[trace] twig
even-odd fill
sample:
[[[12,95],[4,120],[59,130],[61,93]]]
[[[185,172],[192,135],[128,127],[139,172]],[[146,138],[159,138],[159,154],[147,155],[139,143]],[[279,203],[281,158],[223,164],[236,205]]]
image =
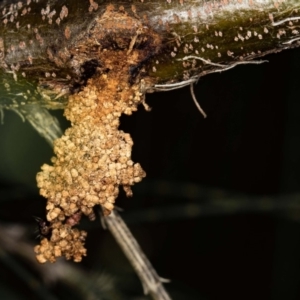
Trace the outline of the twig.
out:
[[[160,278],[145,255],[125,223],[117,212],[113,211],[109,216],[104,217],[104,220],[108,228],[127,257],[136,272],[142,283],[145,294],[150,294],[154,300],[170,300],[170,297],[164,288],[162,282],[168,282],[168,280]]]
[[[190,90],[192,97],[193,100],[196,106],[200,112],[203,116],[205,118],[207,117],[206,113],[204,111],[201,107],[196,98],[194,91],[194,83],[191,83],[190,86]]]
[[[296,37],[298,38],[295,38],[286,42],[282,43],[283,44],[291,44],[296,41],[300,40],[300,37]]]
[[[155,90],[158,91],[168,91],[177,89],[182,88],[193,83],[197,81],[199,77],[197,76],[193,77],[191,77],[191,78],[187,80],[174,83],[164,84],[158,84],[154,85]]]
[[[282,24],[286,22],[298,20],[300,20],[300,19],[299,15],[298,17],[293,17],[287,18],[283,20],[276,22],[272,22],[272,26],[277,26]]]
[[[154,85],[154,90],[157,91],[168,91],[177,89],[182,88],[188,85],[190,85],[198,81],[200,77],[201,77],[208,74],[226,71],[231,69],[239,65],[248,64],[261,64],[265,62],[269,62],[267,60],[249,61],[238,61],[228,65],[220,64],[211,62],[201,57],[197,56],[187,56],[183,58],[177,60],[182,61],[190,59],[195,59],[200,60],[205,63],[220,68],[205,71],[204,70],[202,74],[195,76],[192,77],[187,80],[174,83],[162,84],[158,84]]]
[[[260,60],[246,61],[241,61],[233,62],[232,64],[228,65],[221,64],[217,63],[214,63],[199,56],[195,56],[191,55],[189,56],[185,56],[185,57],[181,59],[176,59],[179,61],[184,61],[190,59],[195,59],[200,60],[205,63],[210,65],[219,67],[227,71],[228,67],[232,68],[238,65],[245,64],[260,64],[268,61],[264,60]],[[217,71],[221,71],[223,70],[219,70]]]
[[[37,104],[28,104],[23,106],[19,109],[14,110],[19,114],[25,119],[31,124],[40,135],[45,138],[47,142],[51,145],[53,145],[53,141],[61,136],[62,132],[58,120],[53,116],[52,116],[46,108],[44,108]]]
[[[185,56],[185,57],[181,59],[176,59],[179,61],[184,61],[190,59],[195,59],[200,60],[205,63],[211,65],[223,68],[227,66],[226,65],[215,63],[212,62],[201,57],[197,56],[189,55],[191,56]]]

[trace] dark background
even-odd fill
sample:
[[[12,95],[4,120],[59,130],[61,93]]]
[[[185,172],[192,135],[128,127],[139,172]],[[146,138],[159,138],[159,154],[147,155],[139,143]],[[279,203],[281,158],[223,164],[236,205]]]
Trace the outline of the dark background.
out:
[[[166,287],[174,299],[199,299],[203,300],[228,299],[258,299],[291,300],[300,298],[300,96],[300,50],[292,50],[268,57],[269,64],[238,66],[233,70],[219,74],[209,75],[201,79],[195,87],[196,97],[209,117],[204,120],[194,104],[188,88],[167,92],[147,95],[147,103],[153,108],[149,114],[141,106],[136,114],[121,117],[121,129],[131,134],[135,143],[133,149],[133,161],[140,162],[148,176],[133,188],[134,197],[128,200],[121,191],[117,205],[125,210],[121,214],[158,272],[161,276],[173,280]],[[20,239],[29,245],[38,243],[34,235],[35,224],[32,216],[45,216],[45,199],[39,196],[35,181],[35,175],[43,163],[49,163],[53,152],[48,144],[25,122],[12,112],[7,110],[0,132],[0,299],[144,299],[141,285],[128,262],[109,233],[101,228],[99,220],[92,223],[84,221],[82,227],[89,232],[87,243],[88,255],[81,264],[69,263],[81,272],[82,278],[77,283],[66,273],[61,277],[57,276],[50,282],[46,280],[51,270],[43,266],[37,267],[21,255],[23,244],[18,245],[19,254],[5,246],[3,235],[9,235],[17,225],[25,230]],[[60,110],[52,113],[61,119],[64,129],[68,126]]]

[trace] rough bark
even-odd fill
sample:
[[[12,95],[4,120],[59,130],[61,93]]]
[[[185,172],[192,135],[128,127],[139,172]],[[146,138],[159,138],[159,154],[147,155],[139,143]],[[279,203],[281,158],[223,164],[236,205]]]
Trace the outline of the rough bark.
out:
[[[299,46],[300,40],[298,19],[300,2],[296,0],[228,0],[216,1],[190,0],[106,1],[81,0],[83,1],[7,0],[0,4],[1,23],[0,28],[0,82],[1,96],[0,106],[21,111],[22,106],[33,102],[51,109],[65,107],[67,96],[82,89],[88,79],[97,74],[109,72],[113,67],[108,56],[124,51],[123,59],[127,60],[130,53],[135,50],[137,55],[128,66],[129,79],[131,83],[144,79],[144,92],[174,88],[166,84],[181,82],[189,83],[208,73],[223,70],[238,63],[243,63],[264,55]]]

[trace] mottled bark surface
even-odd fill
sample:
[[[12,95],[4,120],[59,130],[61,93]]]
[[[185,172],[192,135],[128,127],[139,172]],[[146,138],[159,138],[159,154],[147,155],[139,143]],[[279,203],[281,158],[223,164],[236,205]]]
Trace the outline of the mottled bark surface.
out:
[[[79,91],[93,75],[109,72],[112,67],[108,58],[104,62],[103,57],[108,57],[108,53],[124,51],[124,61],[133,50],[140,54],[127,66],[131,84],[144,78],[146,91],[158,90],[154,85],[189,80],[213,71],[225,69],[229,64],[251,60],[266,54],[298,46],[300,37],[298,21],[300,2],[295,0],[273,1],[269,0],[211,1],[196,0],[166,1],[77,1],[44,1],[25,0],[21,1],[4,1],[0,4],[1,18],[0,30],[1,100],[0,105],[5,108],[18,109],[21,105],[37,102],[50,109],[64,108],[68,95]]]

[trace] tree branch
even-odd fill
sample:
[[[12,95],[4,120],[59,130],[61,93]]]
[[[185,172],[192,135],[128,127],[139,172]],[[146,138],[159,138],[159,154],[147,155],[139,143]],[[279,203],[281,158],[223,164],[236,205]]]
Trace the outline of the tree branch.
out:
[[[218,68],[218,64],[231,65],[237,62],[252,60],[268,54],[300,46],[299,17],[300,2],[295,0],[286,0],[275,2],[271,0],[230,0],[206,1],[202,0],[158,1],[153,0],[124,2],[119,0],[109,1],[57,1],[27,1],[7,0],[0,4],[2,14],[0,26],[0,72],[1,76],[0,87],[2,94],[0,105],[5,108],[17,109],[25,103],[37,103],[51,109],[62,108],[66,105],[68,95],[79,91],[86,83],[88,79],[98,73],[108,72],[112,66],[100,56],[106,50],[121,51],[125,48],[124,59],[134,50],[138,50],[141,56],[129,66],[130,81],[135,82],[143,78],[145,82],[144,89],[146,93],[157,90],[155,85],[184,81],[211,73]]]

